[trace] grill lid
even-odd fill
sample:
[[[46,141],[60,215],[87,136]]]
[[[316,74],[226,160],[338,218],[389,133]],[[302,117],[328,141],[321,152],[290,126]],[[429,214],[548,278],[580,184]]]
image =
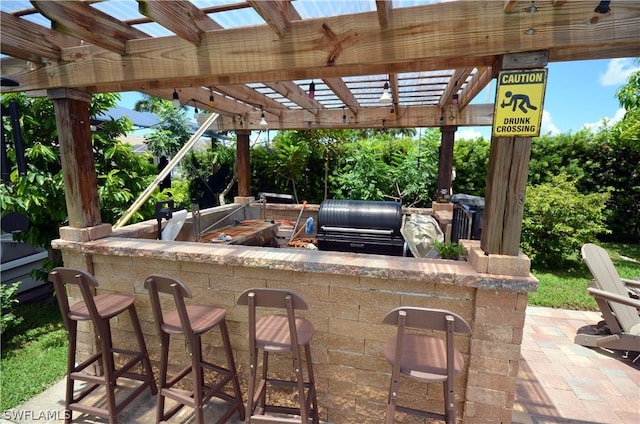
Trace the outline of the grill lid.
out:
[[[399,234],[402,223],[402,208],[399,202],[355,200],[342,200],[332,199],[323,201],[320,206],[318,213],[318,226],[320,231],[349,231],[353,232],[354,229],[371,230],[385,230],[385,233]]]

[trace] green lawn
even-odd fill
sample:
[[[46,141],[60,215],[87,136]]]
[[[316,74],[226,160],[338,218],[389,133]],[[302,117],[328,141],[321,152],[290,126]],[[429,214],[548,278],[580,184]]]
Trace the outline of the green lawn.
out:
[[[533,270],[532,274],[539,280],[538,290],[529,296],[529,305],[586,310],[598,310],[597,303],[588,295],[587,288],[592,276],[585,264],[577,258],[562,271],[555,271]],[[635,278],[640,277],[640,244],[629,245],[602,243],[601,245],[608,251],[617,270],[622,278]]]
[[[55,299],[52,297],[49,301],[31,305],[20,305],[15,309],[15,314],[24,318],[23,322],[17,327],[2,335],[2,351],[0,365],[0,412],[18,405],[44,390],[64,376],[66,366],[67,344],[66,334]],[[588,284],[592,277],[585,265],[576,257],[575,261],[563,271],[532,271],[540,281],[538,290],[530,294],[529,301],[531,305],[574,309],[597,310],[597,306],[586,290]],[[620,275],[626,278],[640,277],[640,245],[602,244],[609,252]],[[620,255],[637,261],[624,260]]]
[[[0,410],[4,411],[17,405],[40,393],[63,377],[66,371],[67,351],[67,336],[61,318],[58,306],[53,296],[49,301],[26,305],[20,305],[15,308],[14,312],[16,316],[22,316],[24,320],[15,328],[9,330],[2,335],[2,350],[0,364]]]

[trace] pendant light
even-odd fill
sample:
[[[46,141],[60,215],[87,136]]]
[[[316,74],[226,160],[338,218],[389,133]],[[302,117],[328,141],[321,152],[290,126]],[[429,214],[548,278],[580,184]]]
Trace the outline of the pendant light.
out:
[[[308,98],[310,99],[314,99],[315,95],[315,84],[313,80],[312,80],[309,86],[308,93]]]
[[[385,82],[383,89],[383,92],[379,100],[382,103],[390,103],[392,100],[389,90],[389,86],[388,82]]]
[[[262,110],[261,114],[261,118],[259,124],[259,125],[264,127],[268,126],[268,124],[265,118],[264,112]]]
[[[181,107],[179,96],[175,88],[174,89],[174,90],[172,98],[172,104],[175,109],[177,109]]]

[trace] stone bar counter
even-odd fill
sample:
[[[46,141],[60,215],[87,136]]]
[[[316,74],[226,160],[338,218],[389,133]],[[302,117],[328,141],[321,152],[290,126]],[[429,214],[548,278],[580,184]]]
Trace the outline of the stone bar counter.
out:
[[[456,406],[459,423],[508,423],[511,418],[528,293],[537,289],[537,281],[529,272],[529,258],[482,254],[478,241],[465,241],[467,261],[457,261],[282,248],[200,243],[189,241],[166,241],[153,239],[155,220],[114,230],[108,224],[84,229],[64,227],[52,246],[62,251],[65,266],[87,270],[95,275],[100,284],[97,293],[116,292],[133,293],[152,361],[157,372],[159,357],[159,340],[155,332],[148,294],[142,286],[148,274],[159,273],[176,277],[189,286],[196,302],[217,304],[227,309],[227,319],[241,379],[245,388],[248,374],[247,308],[235,305],[239,294],[251,287],[288,288],[306,298],[310,310],[299,312],[313,323],[315,330],[311,345],[321,419],[332,423],[377,424],[383,421],[391,370],[381,353],[384,342],[395,333],[395,327],[379,324],[389,309],[404,305],[445,309],[458,313],[470,323],[473,333],[471,337],[457,337],[456,342],[465,359],[465,369],[456,380]],[[400,397],[407,405],[434,411],[443,410],[443,389],[441,384],[425,384],[403,378]],[[114,344],[125,346],[134,340],[128,319],[114,320]],[[224,355],[216,332],[205,337],[204,355],[216,357],[224,365]],[[185,342],[172,344],[170,360],[174,371],[188,360]],[[94,350],[92,330],[87,324],[81,331],[79,349],[83,356]],[[270,368],[289,373],[292,365],[290,360],[278,360],[274,357]],[[287,205],[288,219],[296,216],[299,205]],[[276,207],[270,214],[281,214]]]

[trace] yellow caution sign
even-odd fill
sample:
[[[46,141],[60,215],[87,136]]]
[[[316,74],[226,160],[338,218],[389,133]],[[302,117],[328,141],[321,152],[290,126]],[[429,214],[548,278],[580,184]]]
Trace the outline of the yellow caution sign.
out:
[[[494,110],[493,135],[498,137],[521,136],[538,136],[540,132],[547,75],[547,69],[520,70],[500,71],[496,88],[496,98]]]

